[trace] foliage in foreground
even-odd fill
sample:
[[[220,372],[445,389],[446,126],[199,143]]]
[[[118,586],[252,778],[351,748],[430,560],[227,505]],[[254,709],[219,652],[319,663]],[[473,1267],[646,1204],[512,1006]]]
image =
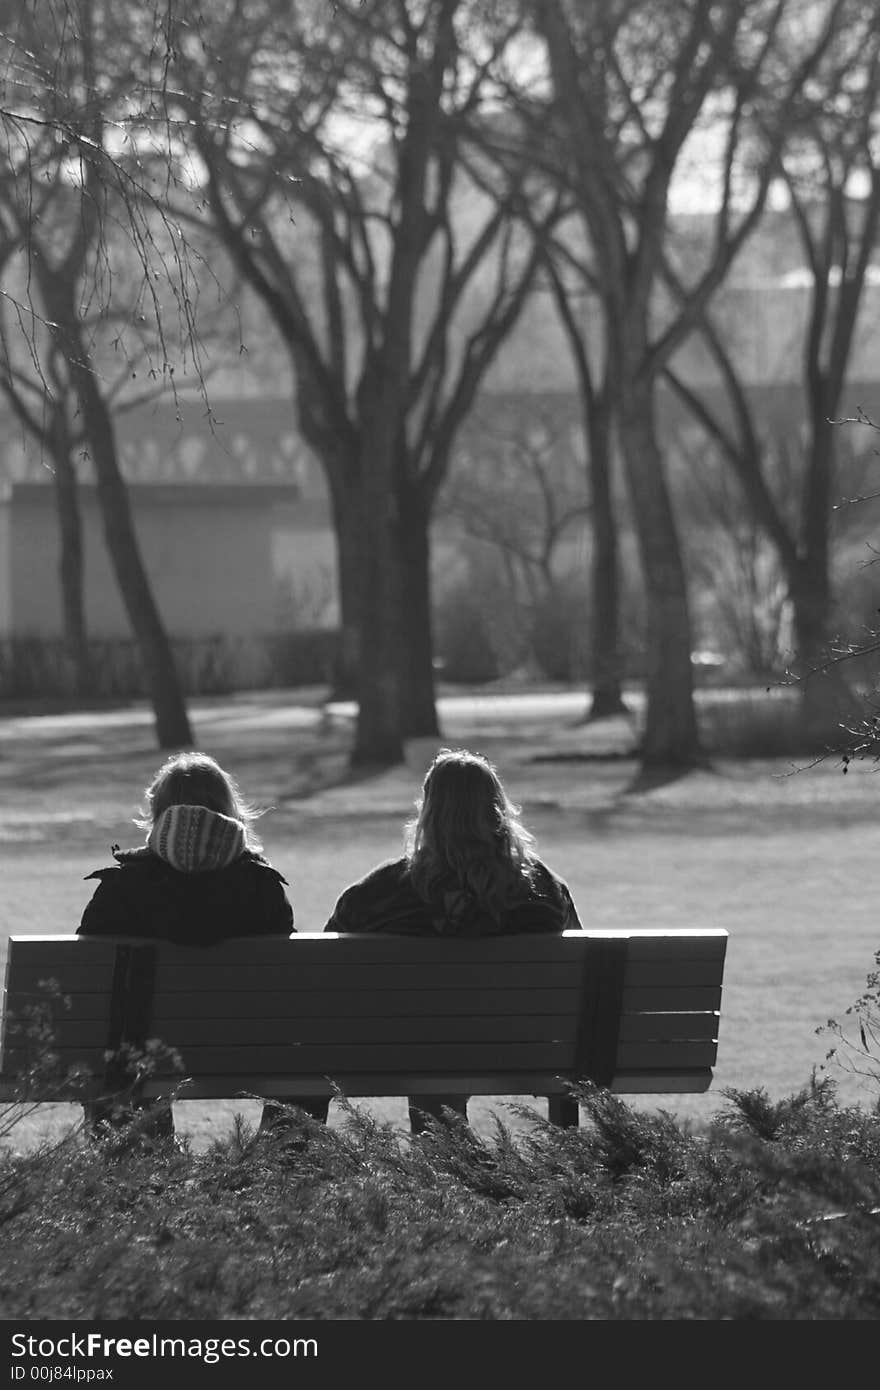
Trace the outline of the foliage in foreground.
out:
[[[814,1079],[803,1092],[773,1104],[763,1090],[727,1093],[729,1108],[708,1132],[696,1134],[662,1113],[643,1117],[609,1094],[580,1089],[585,1112],[581,1130],[562,1131],[540,1121],[515,1139],[502,1124],[488,1143],[457,1120],[414,1139],[352,1108],[340,1130],[303,1120],[304,1144],[254,1135],[242,1124],[200,1157],[167,1142],[137,1143],[127,1136],[88,1145],[75,1135],[52,1148],[0,1159],[0,1318],[87,1319],[874,1319],[880,1302],[880,1152],[880,1113],[838,1106],[831,1081]]]

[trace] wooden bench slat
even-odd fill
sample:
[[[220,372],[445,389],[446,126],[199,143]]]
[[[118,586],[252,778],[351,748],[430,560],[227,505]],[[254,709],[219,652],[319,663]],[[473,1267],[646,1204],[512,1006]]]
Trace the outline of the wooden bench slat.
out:
[[[406,991],[270,991],[264,992],[231,990],[214,993],[174,993],[159,997],[154,1014],[154,1031],[181,1018],[200,1018],[325,1017],[329,1011],[341,1016],[411,1017],[415,1009]],[[419,990],[418,1011],[438,1015],[466,1012],[499,1015],[526,1013],[576,1014],[580,995],[578,986],[570,984],[566,989],[536,989],[467,991],[467,1000],[443,990]],[[106,1021],[109,1016],[108,996],[92,993],[69,995],[69,1009],[60,1004],[51,1011],[61,1021]],[[18,994],[9,997],[14,1011],[18,1012],[24,1000]]]
[[[344,937],[329,933],[297,933],[297,958],[304,964],[320,963],[329,958],[342,963],[399,961],[411,954],[415,960],[446,962],[451,945],[459,955],[474,961],[519,960],[578,960],[584,934],[593,939],[628,940],[630,959],[720,959],[725,955],[727,936],[723,930],[700,931],[651,929],[627,931],[623,929],[580,933],[522,935],[500,938],[403,938],[380,934]],[[208,957],[227,964],[274,963],[284,957],[284,937],[242,937],[207,947],[175,946],[176,956],[181,965],[202,965]],[[68,934],[46,937],[15,937],[17,956],[23,968],[32,965],[45,972],[48,965],[67,966],[80,962],[84,940]],[[122,936],[87,938],[91,958],[112,967],[116,943],[150,944],[146,939]]]
[[[63,978],[64,993],[79,993],[83,991],[109,991],[112,982],[113,968],[111,961],[93,966],[87,963],[75,963],[62,968],[56,966],[53,971],[33,966],[17,967],[14,987],[7,986],[7,998],[27,996],[29,1002],[40,1002],[50,998],[54,988],[61,985]]]
[[[436,989],[418,990],[415,1000],[409,992],[398,990],[323,990],[256,993],[223,991],[215,995],[168,994],[161,1000],[154,1014],[156,1029],[183,1017],[200,1018],[220,1017],[233,1018],[269,1017],[282,1018],[364,1017],[397,1018],[456,1015],[510,1016],[548,1013],[558,1016],[576,1016],[580,997],[579,985],[571,982],[564,989],[494,989],[468,990],[462,993]]]
[[[404,1043],[442,1038],[452,1040],[536,1040],[551,1035],[573,1043],[577,1026],[577,1015],[520,1013],[512,1018],[502,1014],[450,1014],[395,1018],[323,1013],[318,1016],[275,1018],[267,1014],[261,1021],[261,1032],[268,1043],[310,1042],[314,1043],[394,1041]],[[716,1013],[623,1015],[620,1030],[620,1041],[662,1041],[709,1040],[717,1038],[720,1016]],[[165,1022],[153,1019],[150,1036],[182,1049],[191,1044],[203,1045],[217,1041],[245,1043],[252,1032],[252,1019],[220,1015],[207,1017],[191,1016]],[[72,1020],[62,1016],[54,1029],[56,1047],[102,1047],[106,1038],[107,1020]]]
[[[331,1075],[337,1070],[360,1071],[425,1069],[445,1072],[459,1070],[469,1062],[481,1070],[525,1068],[562,1069],[571,1063],[572,1047],[568,1041],[545,1041],[535,1042],[447,1043],[409,1044],[404,1051],[398,1044],[370,1044],[351,1048],[338,1044],[237,1045],[190,1046],[183,1050],[184,1068],[196,1073],[217,1071],[232,1076],[243,1069],[279,1073],[303,1071]],[[78,1061],[94,1070],[103,1065],[103,1048],[55,1048],[63,1066]],[[9,1055],[13,1068],[23,1054],[14,1047]],[[167,1075],[172,1069],[160,1061],[160,1069]]]
[[[686,1039],[696,1040],[717,1039],[720,1020],[720,1014],[716,1011],[695,1012],[622,1013],[619,1036],[621,1041],[676,1041]]]
[[[225,1017],[237,1018],[325,1016],[331,1010],[345,1016],[375,1015],[407,1018],[416,1009],[433,1014],[471,1012],[502,1015],[523,1012],[576,1013],[580,986],[570,983],[563,989],[488,989],[467,992],[467,1000],[443,990],[420,990],[415,1004],[407,993],[398,990],[348,991],[327,990],[257,991],[181,992],[161,996],[157,1002],[154,1031],[160,1032],[165,1022],[181,1018]],[[623,1001],[624,1016],[686,1012],[719,1012],[721,1000],[721,985],[680,989],[668,986],[624,988]],[[108,996],[90,992],[68,995],[69,1009],[59,1003],[51,1012],[61,1020],[108,1020],[109,1012]],[[18,1014],[27,1003],[48,1002],[39,992],[26,998],[17,992],[9,995],[9,1008]]]
[[[180,1048],[185,1071],[200,1073],[222,1072],[231,1077],[243,1071],[263,1071],[274,1074],[315,1072],[332,1077],[336,1071],[391,1070],[395,1062],[402,1075],[414,1069],[446,1073],[461,1069],[468,1061],[479,1070],[525,1069],[529,1068],[571,1070],[573,1049],[570,1040],[532,1040],[407,1043],[404,1052],[399,1044],[359,1043],[355,1050],[338,1042],[331,1044],[195,1044]],[[618,1069],[635,1070],[655,1064],[663,1069],[708,1067],[714,1063],[718,1048],[714,1041],[685,1042],[620,1042],[617,1053]],[[53,1048],[64,1070],[77,1062],[95,1072],[103,1066],[104,1048],[72,1046]],[[10,1068],[21,1067],[26,1054],[14,1047],[9,1052]],[[156,1070],[168,1076],[174,1070],[161,1058]]]
[[[171,969],[160,964],[156,976],[156,990],[169,992],[236,988],[244,990],[274,988],[290,990],[351,989],[371,990],[375,989],[417,991],[422,988],[493,989],[534,987],[543,988],[564,987],[578,977],[576,967],[568,963],[529,962],[464,964],[431,962],[428,969],[417,963],[328,963],[310,965],[287,964],[275,966],[232,965],[228,966],[204,964],[200,967]]]
[[[494,1073],[487,1076],[470,1073],[442,1075],[409,1072],[403,1082],[398,1073],[341,1074],[336,1079],[344,1094],[353,1098],[403,1096],[411,1093],[440,1094],[458,1091],[472,1095],[541,1097],[566,1093],[566,1082],[554,1073]],[[704,1068],[691,1071],[676,1069],[665,1072],[629,1072],[616,1074],[609,1090],[621,1094],[655,1094],[702,1093],[711,1087],[712,1071]],[[256,1074],[249,1077],[203,1077],[186,1084],[180,1092],[181,1098],[196,1099],[226,1098],[244,1093],[259,1097],[285,1096],[291,1093],[289,1083],[272,1076]],[[330,1094],[324,1077],[298,1079],[297,1092],[305,1097]],[[159,1096],[167,1093],[172,1082],[146,1082],[144,1089],[146,1095]]]
[[[275,988],[294,990],[368,988],[419,990],[425,988],[492,989],[515,988],[561,988],[571,983],[580,967],[572,962],[483,962],[462,964],[448,961],[448,953],[446,962],[432,962],[428,975],[418,962],[392,962],[297,964],[274,966],[246,965],[222,966],[202,963],[191,968],[159,966],[155,986],[162,990],[210,990],[227,987],[265,989],[273,976]],[[626,971],[626,985],[635,988],[669,983],[679,987],[717,984],[721,972],[717,961],[687,961],[674,964],[665,960],[647,961],[629,961]]]
[[[617,1094],[663,1094],[702,1093],[710,1088],[713,1073],[710,1067],[701,1069],[672,1069],[666,1072],[652,1068],[641,1072],[633,1071],[616,1073],[610,1089]]]
[[[721,984],[680,988],[673,985],[644,986],[634,987],[625,984],[622,1005],[624,1013],[639,1014],[643,1013],[719,1011],[721,1002]]]
[[[157,992],[212,993],[219,990],[253,990],[261,993],[270,988],[283,990],[358,989],[415,990],[428,987],[491,988],[563,987],[579,977],[577,967],[569,963],[545,962],[479,963],[460,967],[452,963],[430,964],[430,973],[417,963],[384,964],[379,962],[360,964],[326,962],[319,964],[218,964],[205,957],[199,965],[170,967],[160,962],[156,975]],[[65,990],[69,992],[92,988],[98,983],[109,990],[112,973],[110,969],[95,976],[88,965],[72,965],[64,969]],[[18,973],[18,989],[35,997],[46,997],[39,987],[46,973],[26,967]]]
[[[717,1057],[717,1039],[704,1040],[654,1041],[620,1041],[617,1052],[617,1069],[631,1071],[656,1067],[662,1070],[707,1068],[713,1066]]]
[[[448,1093],[458,1090],[474,1095],[499,1096],[545,1096],[566,1094],[566,1082],[556,1073],[524,1072],[503,1072],[477,1075],[472,1073],[442,1075],[410,1072],[403,1079],[399,1073],[380,1073],[340,1074],[336,1079],[344,1094],[353,1098],[403,1096],[413,1092],[428,1094]],[[288,1078],[256,1073],[231,1076],[215,1074],[181,1082],[177,1077],[152,1079],[144,1083],[143,1092],[147,1098],[177,1093],[181,1099],[204,1100],[252,1096],[256,1097],[289,1096],[293,1091]],[[709,1088],[712,1078],[711,1069],[684,1070],[674,1069],[670,1071],[620,1072],[614,1076],[610,1089],[618,1094],[662,1094],[701,1093]],[[331,1091],[324,1076],[297,1078],[296,1093],[303,1096],[329,1095]],[[102,1094],[100,1081],[90,1087],[64,1092],[53,1098],[63,1100],[79,1099]],[[18,1090],[8,1081],[0,1077],[0,1101],[15,1098]]]
[[[432,963],[428,973],[417,963],[332,964],[267,966],[253,965],[227,966],[204,964],[200,967],[172,969],[160,963],[156,976],[156,990],[172,992],[233,988],[265,990],[270,987],[288,990],[373,989],[417,991],[424,988],[488,989],[563,988],[577,978],[578,968],[571,963],[533,962],[460,964],[459,962]],[[628,964],[625,979],[628,987],[670,984],[680,987],[718,984],[719,968],[715,962],[689,961],[676,966],[664,961],[648,962],[635,961]]]
[[[272,1045],[355,1043],[391,1042],[403,1045],[413,1042],[456,1041],[538,1041],[551,1037],[573,1044],[577,1025],[576,1015],[565,1017],[521,1014],[512,1020],[505,1016],[452,1015],[405,1018],[350,1017],[329,1015],[292,1020],[266,1017],[261,1020],[261,1034],[265,1042]],[[253,1032],[253,1020],[217,1017],[181,1019],[163,1029],[154,1019],[149,1035],[179,1048],[195,1045],[246,1045]],[[78,1022],[61,1019],[54,1033],[57,1047],[102,1047],[106,1036],[106,1026],[101,1020]]]
[[[572,1043],[576,1036],[577,1014],[520,1013],[511,1018],[503,1014],[448,1014],[390,1018],[323,1012],[316,1016],[272,1017],[268,1012],[261,1019],[261,1033],[267,1044],[387,1042],[405,1043],[441,1039],[453,1041],[529,1041],[552,1036]],[[168,1021],[153,1019],[149,1035],[177,1048],[218,1043],[245,1044],[253,1032],[253,1017],[240,1018],[220,1012],[204,1017],[192,1015]],[[624,1014],[621,1020],[620,1041],[660,1041],[709,1040],[716,1038],[720,1019],[717,1013],[665,1013],[640,1015]],[[72,1020],[62,1015],[54,1028],[55,1045],[60,1048],[103,1047],[107,1034],[107,1019]]]

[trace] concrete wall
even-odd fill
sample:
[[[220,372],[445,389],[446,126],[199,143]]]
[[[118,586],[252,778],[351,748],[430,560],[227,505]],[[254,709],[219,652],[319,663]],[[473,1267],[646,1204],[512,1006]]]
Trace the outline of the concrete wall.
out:
[[[267,487],[143,486],[130,488],[136,530],[153,592],[171,637],[246,636],[273,632],[278,624],[276,559],[278,526],[286,516],[288,528],[296,514],[287,501],[290,489]],[[19,635],[61,636],[62,627],[58,574],[59,544],[53,489],[43,484],[16,485],[12,502],[0,511],[0,618]],[[131,633],[103,537],[103,528],[94,489],[82,489],[87,620],[90,635],[96,638],[128,637]],[[301,546],[302,559],[316,564],[312,547]],[[3,583],[5,561],[8,583]]]

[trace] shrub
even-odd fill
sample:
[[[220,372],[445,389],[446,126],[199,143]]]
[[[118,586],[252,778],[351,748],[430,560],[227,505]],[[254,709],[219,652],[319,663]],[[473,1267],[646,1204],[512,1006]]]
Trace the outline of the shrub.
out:
[[[313,629],[237,638],[220,635],[174,639],[171,644],[184,695],[225,695],[236,690],[330,683],[337,656],[340,635],[334,629]],[[90,679],[86,689],[78,685],[75,672],[63,642],[34,636],[0,640],[0,700],[32,702],[36,699],[65,702],[93,699],[101,701],[147,698],[148,693],[136,644],[129,639],[92,639],[88,644]]]
[[[731,758],[763,758],[794,757],[824,751],[825,744],[817,747],[814,738],[808,737],[803,727],[801,716],[801,700],[798,692],[784,689],[737,690],[735,695],[717,695],[706,689],[696,704],[702,743],[708,753]]]
[[[801,1092],[773,1102],[762,1089],[724,1092],[730,1107],[706,1132],[693,1132],[665,1112],[639,1114],[617,1097],[586,1082],[570,1088],[584,1112],[581,1128],[561,1129],[528,1113],[530,1127],[515,1137],[501,1121],[487,1140],[452,1113],[417,1136],[405,1135],[343,1100],[343,1126],[324,1126],[303,1114],[293,1143],[283,1132],[257,1135],[241,1120],[203,1155],[151,1133],[138,1117],[86,1142],[80,1130],[24,1155],[0,1148],[0,1315],[3,1319],[414,1320],[850,1319],[875,1317],[880,1290],[880,1113],[838,1106],[832,1081],[814,1078]],[[51,1063],[51,1037],[36,1017],[33,1046]],[[137,1075],[148,1073],[157,1051],[149,1046],[134,1061]]]
[[[444,679],[454,683],[479,684],[492,681],[507,673],[500,660],[498,637],[478,588],[466,581],[459,581],[445,591],[436,605],[434,618],[435,648]]]
[[[337,629],[315,628],[281,632],[266,640],[268,672],[267,684],[276,687],[290,687],[331,684],[339,658],[340,635]]]
[[[777,1103],[760,1092],[730,1092],[731,1112],[705,1133],[693,1133],[665,1114],[638,1114],[616,1097],[586,1085],[575,1089],[585,1117],[580,1129],[561,1130],[539,1119],[516,1138],[501,1122],[486,1140],[454,1116],[413,1139],[346,1104],[340,1128],[303,1120],[304,1145],[255,1134],[242,1122],[201,1156],[166,1143],[70,1142],[22,1156],[0,1155],[0,1316],[5,1318],[150,1319],[491,1319],[495,1320],[873,1318],[880,1293],[876,1208],[880,1202],[880,1116],[838,1107],[831,1086],[824,1082]]]
[[[530,634],[531,649],[536,663],[543,675],[550,681],[571,683],[584,680],[588,669],[588,640],[589,600],[582,577],[573,575],[561,582],[539,602],[533,610]]]

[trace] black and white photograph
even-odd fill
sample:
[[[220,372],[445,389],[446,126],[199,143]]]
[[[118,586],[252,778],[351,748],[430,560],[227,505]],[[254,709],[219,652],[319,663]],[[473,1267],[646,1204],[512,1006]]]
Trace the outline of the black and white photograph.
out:
[[[657,1373],[653,1343],[623,1342],[621,1323],[851,1323],[880,1317],[880,10],[875,0],[0,0],[0,1314],[8,1379],[216,1386],[243,1372],[255,1390],[319,1374],[527,1374],[614,1358],[623,1377]]]

